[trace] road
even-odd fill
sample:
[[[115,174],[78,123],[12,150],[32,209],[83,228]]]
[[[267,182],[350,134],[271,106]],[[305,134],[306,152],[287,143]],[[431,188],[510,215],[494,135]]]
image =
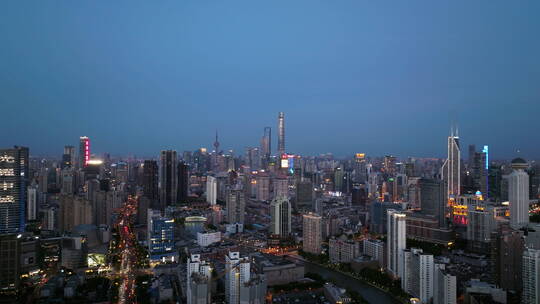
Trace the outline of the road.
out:
[[[119,273],[122,279],[122,282],[119,291],[119,298],[118,303],[123,304],[132,303],[136,303],[135,284],[135,279],[136,275],[134,267],[136,256],[135,251],[136,237],[132,229],[133,216],[136,213],[137,203],[135,199],[129,198],[120,211],[117,224],[117,230],[120,236],[121,256],[121,265]]]

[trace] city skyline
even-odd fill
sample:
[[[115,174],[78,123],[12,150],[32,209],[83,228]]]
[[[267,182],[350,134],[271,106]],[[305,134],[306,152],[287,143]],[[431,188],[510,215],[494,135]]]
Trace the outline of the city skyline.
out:
[[[458,123],[463,144],[489,145],[495,158],[513,158],[518,148],[525,158],[533,159],[540,151],[535,142],[535,114],[540,110],[539,95],[536,84],[540,82],[540,41],[535,31],[540,25],[534,13],[540,8],[537,2],[508,3],[504,1],[435,3],[412,2],[397,5],[371,4],[346,1],[330,6],[322,2],[299,2],[291,3],[259,4],[244,1],[208,4],[201,8],[193,0],[159,5],[139,4],[103,6],[96,2],[74,5],[69,2],[26,4],[4,3],[1,34],[7,41],[1,50],[0,97],[5,111],[18,114],[4,117],[5,129],[0,144],[28,146],[38,155],[57,155],[60,148],[82,135],[93,137],[97,153],[156,155],[161,149],[193,150],[199,147],[211,148],[214,134],[218,128],[222,147],[240,152],[247,146],[258,146],[264,126],[271,126],[277,135],[276,113],[284,111],[287,118],[287,151],[293,153],[314,155],[330,152],[340,157],[361,151],[373,155],[393,154],[398,156],[445,157],[445,138],[452,123]],[[22,117],[32,123],[21,123]]]

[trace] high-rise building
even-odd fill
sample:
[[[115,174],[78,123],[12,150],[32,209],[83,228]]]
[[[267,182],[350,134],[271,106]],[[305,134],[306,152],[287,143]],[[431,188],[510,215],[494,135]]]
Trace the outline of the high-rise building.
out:
[[[271,155],[271,127],[265,127],[264,130],[264,134],[262,138],[261,139],[261,148],[260,148],[262,155],[265,159],[268,159]]]
[[[288,178],[285,176],[280,176],[273,179],[273,188],[274,198],[283,197],[289,198],[288,187]]]
[[[285,153],[286,152],[285,145],[285,127],[284,116],[284,112],[279,112],[278,119],[278,154],[281,155]]]
[[[456,131],[451,130],[451,134],[448,138],[448,154],[447,158],[444,163],[441,169],[441,178],[445,181],[447,188],[447,194],[448,198],[452,198],[460,195],[461,191],[461,161],[459,141],[459,137]]]
[[[318,215],[313,213],[303,214],[303,251],[314,254],[321,254],[322,236],[322,217]]]
[[[206,201],[211,205],[216,205],[217,201],[217,179],[213,176],[209,175],[207,176],[206,185]]]
[[[259,173],[256,178],[256,185],[257,189],[256,194],[256,199],[260,201],[267,201],[271,199],[270,194],[270,178],[267,174],[263,173]]]
[[[314,196],[313,185],[310,180],[302,180],[297,183],[296,188],[296,210],[313,210],[313,204]]]
[[[20,265],[21,255],[19,243],[19,239],[17,238],[17,234],[0,234],[0,282],[0,287],[2,290],[11,291],[15,290],[19,286],[20,280]]]
[[[37,186],[34,182],[32,185],[28,186],[27,191],[27,206],[26,210],[27,214],[27,220],[36,220],[37,218],[37,213],[38,209],[37,198],[38,188]]]
[[[211,276],[211,270],[212,268],[209,262],[201,260],[200,254],[191,254],[187,261],[187,272],[186,270],[187,277],[186,281],[187,289],[186,287],[187,292],[186,299],[188,304],[207,304],[211,303],[211,288],[210,284]]]
[[[150,221],[148,225],[149,233],[148,237],[149,241],[148,245],[150,254],[152,259],[160,259],[176,255],[174,235],[174,231],[175,227],[174,223],[174,219],[160,216],[149,210],[148,215]]]
[[[413,249],[409,249],[403,250],[403,263],[404,269],[401,283],[402,285],[402,289],[408,293],[420,299],[420,303],[430,303],[433,297],[434,285],[434,264],[433,255],[423,253],[422,249],[411,248]]]
[[[499,286],[505,290],[509,290],[519,292],[522,287],[521,282],[522,259],[525,248],[524,231],[510,229],[509,227],[505,225],[498,230],[493,232],[491,238],[491,268],[495,282]]]
[[[177,155],[176,151],[170,150],[161,151],[160,162],[160,177],[159,181],[160,185],[160,210],[163,210],[167,206],[177,203],[178,180],[177,163]]]
[[[229,252],[225,258],[225,291],[227,303],[232,304],[240,304],[240,292],[241,286],[249,282],[251,278],[250,263],[249,258],[245,257],[241,258],[239,252]]]
[[[527,249],[523,255],[523,260],[522,277],[523,283],[522,304],[540,304],[540,250],[536,249]]]
[[[160,209],[159,200],[159,167],[157,162],[153,160],[145,160],[143,164],[142,183],[143,192],[143,196],[149,200],[150,204],[150,208],[155,209]]]
[[[178,163],[178,169],[177,167],[178,177],[178,187],[177,200],[180,202],[184,202],[186,201],[188,197],[189,179],[189,169],[188,165],[184,162],[183,161]]]
[[[404,269],[403,262],[403,252],[406,248],[406,214],[390,208],[387,212],[387,256],[388,270],[395,276],[402,277]]]
[[[513,170],[512,172],[508,177],[508,195],[510,207],[510,224],[513,229],[518,229],[528,225],[529,221],[529,176],[525,170],[528,166],[527,162],[521,158],[517,158],[512,161],[511,166]]]
[[[237,185],[232,186],[228,191],[226,202],[227,212],[227,220],[230,224],[239,223],[244,224],[245,208],[245,195],[244,190],[239,184],[235,184]]]
[[[457,304],[457,289],[456,276],[450,274],[445,271],[445,264],[435,264],[434,276],[433,297],[433,304]]]
[[[29,152],[29,148],[15,146],[13,149],[0,149],[0,234],[9,233],[14,233],[23,232],[25,228],[27,192],[29,168],[28,162]]]
[[[420,188],[419,195],[420,206],[423,214],[431,215],[435,217],[439,222],[440,227],[446,227],[446,205],[447,199],[445,191],[446,189],[444,182],[439,180],[420,178],[417,183],[418,187]]]
[[[291,232],[291,205],[288,199],[284,196],[280,196],[275,198],[270,205],[271,223],[270,232],[275,235],[278,235],[282,237],[288,237]]]
[[[90,159],[90,141],[88,137],[86,136],[82,136],[81,138],[80,136],[79,151],[79,168],[83,168],[87,166],[88,162]]]
[[[62,163],[61,168],[63,169],[67,167],[74,167],[75,163],[75,147],[73,146],[69,146],[69,145],[64,147],[64,152],[62,156]]]

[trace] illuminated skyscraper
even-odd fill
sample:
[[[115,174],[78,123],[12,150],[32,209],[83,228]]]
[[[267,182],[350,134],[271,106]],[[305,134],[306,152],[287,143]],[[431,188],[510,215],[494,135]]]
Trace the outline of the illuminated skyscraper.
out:
[[[278,154],[280,155],[285,153],[285,131],[284,114],[283,112],[279,112],[278,121]]]
[[[83,168],[87,166],[88,162],[90,159],[90,142],[88,137],[86,136],[82,136],[81,138],[80,136],[79,155],[79,168]]]
[[[404,270],[403,259],[403,250],[406,249],[406,214],[395,210],[391,209],[387,211],[387,257],[388,269],[394,276],[403,277]]]
[[[448,138],[448,155],[442,167],[441,172],[442,179],[446,182],[447,186],[447,192],[448,198],[453,197],[460,195],[461,180],[460,182],[461,167],[460,160],[461,162],[459,139],[457,131],[452,130],[451,134]]]
[[[29,152],[28,148],[15,146],[13,149],[0,149],[0,234],[23,232],[25,228],[26,206],[27,194],[28,162]]]
[[[160,210],[162,210],[166,207],[177,202],[177,189],[178,185],[177,164],[177,155],[176,151],[170,150],[161,151],[160,160],[160,176],[159,180],[160,192]]]
[[[529,223],[529,176],[525,170],[528,166],[527,162],[521,158],[517,158],[512,161],[511,165],[513,172],[508,177],[508,194],[510,206],[510,224],[512,228],[519,229],[525,226]]]

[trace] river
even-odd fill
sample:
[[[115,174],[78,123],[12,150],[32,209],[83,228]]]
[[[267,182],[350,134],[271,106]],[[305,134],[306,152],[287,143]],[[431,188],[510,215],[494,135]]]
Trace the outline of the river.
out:
[[[319,274],[325,279],[329,279],[334,281],[340,286],[357,292],[366,300],[370,303],[377,304],[397,304],[401,303],[392,297],[392,296],[385,292],[359,280],[330,269],[305,261],[303,263],[305,267],[305,273],[311,272]]]

